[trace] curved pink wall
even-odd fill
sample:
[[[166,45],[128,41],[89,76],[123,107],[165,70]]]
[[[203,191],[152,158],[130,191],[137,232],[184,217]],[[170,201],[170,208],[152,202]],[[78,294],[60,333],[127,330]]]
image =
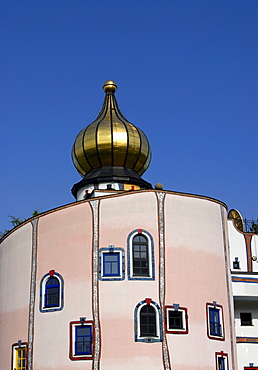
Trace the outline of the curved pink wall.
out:
[[[0,249],[0,326],[0,369],[10,369],[12,344],[18,342],[18,340],[27,341],[28,335],[28,318],[30,294],[31,262],[32,238],[32,228],[30,223],[27,223],[8,236],[2,243]]]
[[[226,212],[222,205],[214,201],[199,197],[163,192],[165,196],[164,202],[165,290],[165,305],[176,303],[188,308],[189,320],[189,334],[184,335],[166,334],[167,346],[173,370],[192,369],[215,369],[215,352],[223,350],[229,355],[231,369],[231,344],[232,337],[230,317],[232,298],[229,284],[226,277],[229,272],[225,257],[227,257]],[[97,199],[99,203],[98,235],[99,249],[111,245],[125,249],[125,281],[98,281],[98,309],[100,321],[100,366],[102,370],[111,370],[120,369],[127,370],[140,368],[163,369],[162,342],[150,343],[134,342],[134,310],[137,304],[146,298],[152,298],[159,306],[163,304],[160,300],[160,247],[159,243],[160,227],[158,213],[158,191],[136,191]],[[93,212],[89,201],[78,202],[39,216],[37,234],[37,259],[33,349],[33,370],[63,369],[92,369],[92,361],[70,361],[69,356],[69,323],[83,317],[93,321],[92,253],[93,249]],[[1,281],[0,293],[3,298],[0,308],[3,319],[0,327],[6,335],[2,341],[4,353],[0,361],[2,369],[10,368],[11,345],[19,339],[26,341],[28,337],[29,294],[31,274],[32,227],[28,222],[6,237],[1,246]],[[142,229],[151,233],[154,243],[155,281],[128,281],[127,238],[134,229]],[[52,269],[61,274],[64,280],[64,307],[61,311],[41,313],[39,309],[40,282],[43,276]],[[206,303],[215,300],[223,306],[225,329],[225,341],[212,340],[207,337],[206,314]]]

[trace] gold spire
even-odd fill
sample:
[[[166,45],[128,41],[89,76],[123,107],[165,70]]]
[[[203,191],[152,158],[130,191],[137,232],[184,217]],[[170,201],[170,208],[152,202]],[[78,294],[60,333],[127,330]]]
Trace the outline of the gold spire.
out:
[[[117,88],[117,86],[114,81],[108,80],[110,81],[106,81],[103,86],[103,90],[107,93],[108,92],[115,92]]]
[[[79,133],[74,143],[72,154],[73,163],[78,171],[83,177],[92,170],[100,168],[112,167],[116,167],[132,169],[141,176],[149,166],[151,158],[151,149],[146,135],[138,128],[128,121],[122,114],[119,108],[114,94],[117,88],[117,86],[114,81],[108,81],[104,83],[103,88],[106,94],[103,106],[97,118],[88,126]]]

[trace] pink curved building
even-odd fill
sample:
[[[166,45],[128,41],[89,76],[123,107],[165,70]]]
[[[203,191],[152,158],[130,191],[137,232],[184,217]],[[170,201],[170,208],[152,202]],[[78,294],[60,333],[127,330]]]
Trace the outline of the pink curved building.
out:
[[[1,341],[0,368],[22,370],[78,369],[127,370],[143,369],[206,370],[237,370],[236,344],[227,219],[227,208],[223,203],[211,198],[162,190],[160,183],[155,189],[140,176],[149,165],[151,154],[149,144],[145,134],[125,119],[120,112],[114,94],[117,86],[109,80],[104,86],[106,97],[102,110],[96,120],[78,135],[73,148],[73,160],[83,179],[72,189],[77,201],[31,218],[13,230],[2,239],[0,250],[0,289]]]

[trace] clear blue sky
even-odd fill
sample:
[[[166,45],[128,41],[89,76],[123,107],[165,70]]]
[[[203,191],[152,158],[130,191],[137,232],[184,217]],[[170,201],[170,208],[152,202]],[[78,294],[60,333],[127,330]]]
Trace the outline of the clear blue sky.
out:
[[[91,123],[101,108],[104,96],[102,85],[106,80],[113,79],[118,85],[116,96],[122,111],[128,120],[141,128],[149,138],[153,154],[153,159],[143,178],[154,185],[158,182],[163,183],[164,189],[210,196],[225,202],[229,209],[237,208],[247,220],[258,217],[258,46],[258,0],[252,0],[201,0],[116,0],[69,0],[0,0],[1,46],[1,183],[0,230],[9,229],[11,225],[7,216],[29,217],[34,210],[44,211],[75,201],[70,192],[72,185],[81,179],[73,166],[70,153],[75,137],[82,128]]]

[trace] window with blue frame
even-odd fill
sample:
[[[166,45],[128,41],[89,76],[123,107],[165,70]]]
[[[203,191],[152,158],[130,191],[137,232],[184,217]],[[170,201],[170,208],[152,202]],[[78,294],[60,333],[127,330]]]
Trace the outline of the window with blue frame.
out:
[[[59,306],[60,296],[60,284],[59,280],[56,277],[52,276],[54,277],[49,277],[46,283],[45,290],[45,298],[44,296],[45,302],[45,307],[57,307]]]
[[[218,309],[209,307],[209,319],[210,331],[210,335],[221,336],[221,329],[220,316],[220,312]]]
[[[103,256],[103,276],[105,277],[120,276],[120,253],[116,253],[112,252],[114,253],[104,253]]]
[[[156,337],[156,310],[150,305],[144,305],[140,311],[140,337]]]
[[[225,367],[225,358],[221,357],[218,357],[218,370],[226,370]]]
[[[162,341],[162,333],[161,322],[162,324],[160,308],[157,303],[150,298],[146,298],[146,299],[138,303],[135,309],[134,313],[135,333],[135,342],[142,342],[149,343],[158,342]]]
[[[215,353],[216,363],[216,370],[228,370],[228,354],[221,351],[222,352],[217,352]]]
[[[81,326],[76,326],[75,331],[75,354],[78,355],[92,354],[92,326],[90,325],[85,325]]]
[[[104,281],[109,280],[124,280],[125,272],[124,253],[124,249],[116,247],[115,247],[111,245],[109,247],[105,248],[101,248],[99,251],[99,279]]]
[[[45,274],[41,280],[40,285],[40,312],[48,312],[62,310],[64,303],[64,281],[61,275],[54,270],[50,270],[49,273]]]
[[[133,247],[133,276],[138,276],[149,277],[150,275],[149,270],[149,266],[148,245],[148,241],[145,235],[139,234],[137,234],[133,239],[132,243]]]
[[[127,240],[128,254],[128,280],[155,280],[154,259],[154,244],[153,239],[150,233],[145,230],[141,229],[137,229],[132,231],[128,236]]]
[[[76,321],[70,322],[70,342],[69,357],[72,361],[81,360],[89,360],[93,359],[94,351],[94,322],[91,320],[86,320],[86,317],[80,317],[80,321]]]
[[[214,301],[213,303],[207,303],[206,306],[207,312],[207,316],[208,322],[207,320],[208,337],[211,339],[224,340],[224,332],[223,313],[222,306],[218,304]]]

